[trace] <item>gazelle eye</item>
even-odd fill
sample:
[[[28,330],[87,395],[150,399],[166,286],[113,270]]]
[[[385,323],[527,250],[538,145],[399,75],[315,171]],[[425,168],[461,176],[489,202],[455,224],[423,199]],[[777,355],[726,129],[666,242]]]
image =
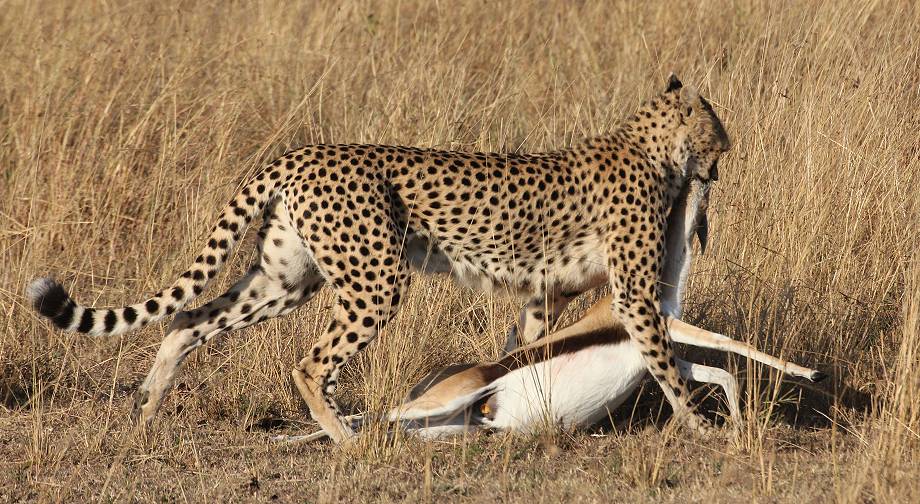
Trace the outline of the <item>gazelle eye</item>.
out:
[[[479,413],[482,418],[490,420],[494,419],[496,415],[497,409],[496,399],[494,395],[483,400],[478,406]]]

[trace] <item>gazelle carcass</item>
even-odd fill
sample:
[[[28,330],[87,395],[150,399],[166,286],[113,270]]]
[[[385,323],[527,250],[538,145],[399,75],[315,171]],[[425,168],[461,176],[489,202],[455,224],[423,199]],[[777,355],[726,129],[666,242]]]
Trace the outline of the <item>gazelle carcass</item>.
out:
[[[429,438],[482,429],[527,431],[549,422],[567,427],[586,427],[606,417],[630,395],[647,375],[646,360],[610,309],[611,299],[607,296],[597,301],[580,320],[529,345],[515,349],[496,362],[452,365],[434,371],[413,388],[404,402],[389,412],[387,420],[405,430]],[[709,185],[693,180],[676,203],[668,220],[666,263],[662,271],[661,296],[672,341],[688,345],[732,352],[770,366],[790,375],[818,381],[827,376],[819,371],[802,367],[762,352],[747,344],[694,326],[679,320],[681,295],[689,269],[694,234],[699,238],[701,250],[705,250],[708,234],[707,212]],[[682,379],[720,385],[725,392],[730,415],[737,420],[739,415],[737,382],[731,374],[722,369],[675,359]],[[310,440],[324,437],[324,431],[288,439]],[[355,428],[360,427],[364,419],[358,415],[351,417]],[[506,348],[513,348],[516,343],[510,340]]]

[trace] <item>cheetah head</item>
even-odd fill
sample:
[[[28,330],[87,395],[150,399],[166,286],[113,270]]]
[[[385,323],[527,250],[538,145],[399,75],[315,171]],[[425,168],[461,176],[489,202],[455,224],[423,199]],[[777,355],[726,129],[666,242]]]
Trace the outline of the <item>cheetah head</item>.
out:
[[[710,104],[704,97],[700,96],[696,88],[682,85],[675,75],[670,74],[665,94],[670,96],[670,100],[678,109],[679,122],[674,139],[672,160],[676,166],[682,167],[684,176],[688,179],[692,178],[704,182],[718,180],[717,162],[720,156],[731,148],[731,143],[722,123]]]

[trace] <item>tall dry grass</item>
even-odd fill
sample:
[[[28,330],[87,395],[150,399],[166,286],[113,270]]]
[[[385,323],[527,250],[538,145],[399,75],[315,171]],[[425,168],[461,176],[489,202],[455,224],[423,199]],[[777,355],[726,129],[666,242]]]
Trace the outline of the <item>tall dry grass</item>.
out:
[[[0,498],[74,501],[92,495],[108,500],[292,499],[407,499],[599,500],[706,499],[727,502],[748,494],[763,500],[903,501],[920,496],[920,369],[920,71],[920,8],[906,1],[563,2],[419,2],[408,0],[333,2],[118,2],[0,1],[0,284]],[[605,438],[555,433],[536,438],[494,436],[447,443],[388,442],[369,434],[354,449],[273,446],[261,430],[299,431],[312,427],[289,383],[289,371],[327,321],[328,291],[292,316],[222,338],[191,357],[152,431],[137,433],[126,419],[131,393],[151,363],[164,327],[156,326],[122,338],[94,339],[60,333],[37,319],[22,301],[23,286],[35,275],[53,272],[84,302],[108,305],[134,300],[167,284],[189,262],[221,205],[250,171],[289,148],[316,141],[397,143],[471,150],[545,151],[611,128],[646,96],[660,88],[670,70],[711,98],[735,142],[713,195],[711,249],[695,264],[686,312],[692,321],[832,373],[828,386],[791,386],[765,370],[711,354],[696,356],[737,368],[747,388],[744,432],[737,444],[660,431],[659,401],[639,400],[645,419]],[[377,343],[348,369],[343,402],[381,408],[431,367],[448,362],[493,357],[517,306],[515,301],[460,289],[445,279],[416,279],[408,303]],[[245,245],[211,293],[220,292],[254,257]],[[569,321],[588,301],[575,303]]]

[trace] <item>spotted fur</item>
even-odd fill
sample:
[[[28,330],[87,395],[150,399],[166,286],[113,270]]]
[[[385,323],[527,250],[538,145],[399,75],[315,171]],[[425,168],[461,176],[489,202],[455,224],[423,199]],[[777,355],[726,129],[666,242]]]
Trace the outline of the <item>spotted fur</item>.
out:
[[[178,313],[137,396],[138,414],[151,420],[184,357],[216,334],[289,312],[309,299],[324,282],[330,284],[337,297],[330,326],[291,373],[314,418],[339,442],[352,434],[332,398],[342,365],[372,341],[402,303],[409,283],[409,269],[450,273],[462,283],[485,290],[505,289],[530,299],[522,317],[525,343],[538,338],[572,296],[607,282],[612,287],[614,313],[641,348],[650,370],[679,416],[690,412],[686,384],[676,371],[657,286],[664,249],[664,225],[672,203],[691,177],[705,182],[716,178],[715,162],[730,146],[724,127],[707,101],[672,77],[665,91],[648,100],[614,132],[559,151],[538,154],[471,153],[379,145],[312,145],[287,153],[251,178],[226,206],[193,265],[168,288],[139,303],[125,307],[94,309],[77,304],[54,280],[36,279],[27,293],[36,309],[62,329],[98,335],[117,334],[136,329],[177,311],[201,292],[219,271],[253,219],[263,214],[259,263],[226,293],[200,309]],[[698,416],[688,414],[691,423],[698,425]]]

